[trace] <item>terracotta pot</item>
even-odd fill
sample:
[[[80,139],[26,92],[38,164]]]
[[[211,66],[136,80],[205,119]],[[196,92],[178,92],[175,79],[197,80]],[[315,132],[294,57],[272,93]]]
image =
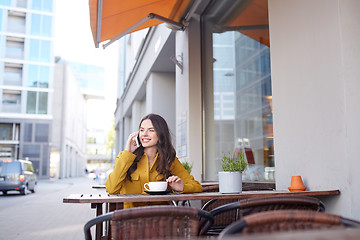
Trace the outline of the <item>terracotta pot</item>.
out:
[[[289,191],[295,192],[300,191],[305,191],[306,187],[303,183],[301,176],[292,176],[291,181],[291,182],[289,189],[288,187]]]

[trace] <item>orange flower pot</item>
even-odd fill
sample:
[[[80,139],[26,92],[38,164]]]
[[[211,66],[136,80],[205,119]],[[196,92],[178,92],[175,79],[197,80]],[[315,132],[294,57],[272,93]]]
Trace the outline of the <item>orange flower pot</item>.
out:
[[[294,192],[305,191],[306,187],[303,183],[301,176],[292,176],[291,181],[290,187],[288,187],[289,191]]]

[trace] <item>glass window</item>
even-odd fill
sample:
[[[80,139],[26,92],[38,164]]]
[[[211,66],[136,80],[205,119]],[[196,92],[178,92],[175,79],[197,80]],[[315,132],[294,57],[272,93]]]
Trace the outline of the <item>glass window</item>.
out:
[[[26,113],[32,114],[36,114],[36,92],[34,91],[28,91],[27,94],[27,102]]]
[[[43,10],[45,11],[52,12],[53,10],[53,0],[43,0]]]
[[[28,74],[26,86],[31,87],[37,87],[44,88],[48,88],[50,76],[50,67],[48,66],[44,66],[38,65],[28,64]]]
[[[0,5],[7,6],[11,6],[11,0],[1,0],[0,3]]]
[[[35,142],[48,142],[49,128],[49,124],[36,124],[35,138]]]
[[[2,28],[3,26],[3,9],[0,9],[0,32],[4,31],[3,30]],[[1,2],[0,4],[1,6]]]
[[[35,10],[42,10],[42,0],[32,0],[32,9]]]
[[[41,15],[39,14],[31,14],[31,34],[36,35],[41,35]]]
[[[49,147],[45,145],[43,145],[42,148],[43,152],[42,153],[42,175],[47,175],[49,170]]]
[[[47,114],[48,98],[48,93],[46,92],[39,92],[39,103],[38,114]]]
[[[49,37],[51,36],[52,22],[52,17],[47,15],[33,14],[31,16],[31,34],[39,36],[44,36]]]
[[[2,110],[3,112],[20,113],[21,111],[21,91],[19,90],[13,90],[5,89],[3,90],[2,99]]]
[[[22,8],[26,8],[27,6],[27,0],[17,0],[16,2],[16,6]]]
[[[48,100],[48,93],[46,92],[40,92],[32,91],[28,91],[27,96],[27,104],[26,113],[33,114],[47,114]]]
[[[39,66],[40,73],[39,82],[39,87],[42,88],[48,88],[50,76],[50,67],[48,66]]]
[[[10,37],[8,36],[6,40],[6,55],[4,55],[8,58],[19,59],[23,59],[24,57],[24,39],[22,38],[14,37]]]
[[[51,37],[52,33],[52,18],[51,16],[43,15],[42,28],[42,36]]]
[[[205,130],[205,158],[204,181],[217,181],[217,172],[220,171],[222,154],[230,152],[235,156],[244,152],[250,167],[243,174],[243,180],[254,181],[274,180],[273,170],[275,159],[273,151],[273,127],[270,58],[270,51],[267,12],[267,1],[263,1],[259,6],[255,6],[253,1],[245,4],[240,1],[234,1],[225,0],[221,3],[214,3],[202,18],[204,45],[205,50],[203,58],[205,69],[204,93],[205,101]],[[254,9],[261,10],[257,16],[243,18]]]
[[[32,128],[33,124],[29,123],[25,123],[24,126],[24,141],[27,142],[31,142],[32,140]]]
[[[12,137],[13,133],[12,128],[13,130],[13,125],[9,123],[9,124],[4,123],[0,123],[0,140],[13,140]]]
[[[28,74],[26,86],[31,87],[37,87],[38,77],[38,65],[28,64]]]
[[[51,46],[51,42],[48,40],[30,39],[30,52],[29,59],[35,61],[50,62]]]
[[[22,64],[5,64],[4,75],[4,77],[3,81],[4,85],[19,86],[23,85],[22,84]]]
[[[38,10],[43,11],[52,12],[53,4],[53,0],[32,0],[32,9],[34,10]]]
[[[23,147],[23,157],[26,158],[26,157],[33,158],[39,158],[40,156],[40,145],[30,144],[24,144]],[[34,166],[36,169],[35,165]]]
[[[40,47],[40,40],[36,39],[30,39],[30,44],[28,45],[30,45],[29,49],[30,49],[29,55],[29,59],[34,61],[38,61],[39,57]]]
[[[31,160],[31,161],[33,165],[34,171],[37,173],[39,173],[40,165],[40,161],[32,159]]]
[[[20,33],[25,34],[26,32],[26,13],[24,12],[12,10],[10,10],[8,11],[7,30],[9,32],[16,33]]]
[[[46,40],[42,40],[41,42],[41,46],[40,59],[38,60],[45,62],[50,62],[51,45],[51,42]]]

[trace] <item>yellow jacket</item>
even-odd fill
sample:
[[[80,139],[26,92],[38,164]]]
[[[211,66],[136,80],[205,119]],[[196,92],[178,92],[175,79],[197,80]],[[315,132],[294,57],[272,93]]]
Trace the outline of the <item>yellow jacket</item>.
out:
[[[150,181],[159,181],[162,179],[162,175],[158,175],[156,170],[158,158],[158,154],[156,157],[149,171],[148,158],[145,153],[137,164],[137,168],[131,175],[132,182],[126,179],[126,173],[137,156],[126,150],[119,153],[117,157],[114,169],[109,175],[105,185],[108,193],[113,194],[139,194],[144,193],[144,184]],[[181,178],[184,183],[184,193],[202,192],[202,187],[200,183],[194,179],[182,165],[178,158],[175,158],[170,168],[172,174]],[[166,202],[140,203],[124,202],[124,208],[126,208],[149,205],[169,204]]]

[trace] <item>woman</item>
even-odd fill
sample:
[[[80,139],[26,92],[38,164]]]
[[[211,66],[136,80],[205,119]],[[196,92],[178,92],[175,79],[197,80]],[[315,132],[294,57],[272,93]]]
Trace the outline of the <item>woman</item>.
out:
[[[138,132],[130,134],[126,144],[125,150],[119,153],[113,171],[109,176],[106,182],[106,189],[108,193],[113,194],[121,193],[122,194],[139,194],[144,192],[144,184],[150,181],[167,181],[170,188],[177,193],[202,192],[202,185],[194,179],[182,165],[176,156],[176,152],[171,142],[171,138],[167,123],[161,116],[154,114],[149,114],[141,120]],[[137,203],[125,202],[123,208],[127,208],[155,204],[168,204],[167,202],[145,203]],[[140,141],[140,145],[135,144],[137,136]]]

